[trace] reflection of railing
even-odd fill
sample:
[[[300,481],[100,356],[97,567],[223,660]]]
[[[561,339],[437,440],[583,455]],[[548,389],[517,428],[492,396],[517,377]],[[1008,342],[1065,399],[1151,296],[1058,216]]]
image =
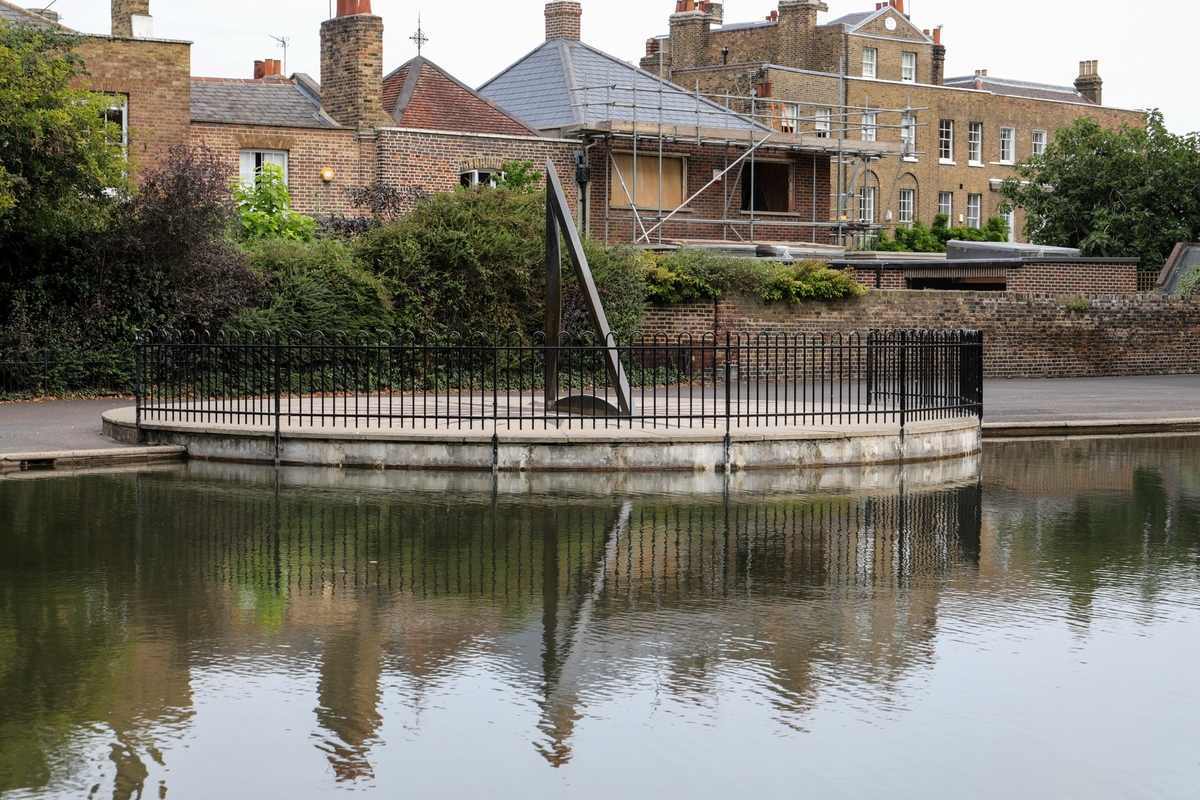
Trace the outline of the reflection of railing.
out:
[[[377,336],[250,334],[143,335],[137,343],[137,419],[302,428],[482,429],[494,426],[512,429],[586,428],[723,428],[891,424],[982,415],[982,334],[978,331],[873,331],[830,336],[776,335],[637,336],[605,342],[564,334],[553,344],[539,336]],[[615,351],[632,387],[631,409],[620,410],[606,361]],[[546,361],[552,354],[557,362],[557,387],[546,393]]]

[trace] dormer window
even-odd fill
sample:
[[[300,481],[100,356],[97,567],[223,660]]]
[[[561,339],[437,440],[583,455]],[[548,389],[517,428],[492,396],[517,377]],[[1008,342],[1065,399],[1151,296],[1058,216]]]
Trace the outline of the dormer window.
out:
[[[877,73],[878,52],[877,48],[864,48],[862,59],[862,77],[867,78],[877,78]]]

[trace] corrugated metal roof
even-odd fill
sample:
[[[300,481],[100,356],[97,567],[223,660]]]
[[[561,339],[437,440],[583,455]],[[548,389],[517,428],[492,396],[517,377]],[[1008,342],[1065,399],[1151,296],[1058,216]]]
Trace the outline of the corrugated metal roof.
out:
[[[191,85],[191,121],[196,122],[315,128],[329,128],[338,127],[336,123],[321,111],[320,106],[292,81],[273,81],[193,78]]]
[[[733,130],[766,129],[744,117],[675,85],[577,40],[556,39],[548,41],[480,87],[479,92],[516,116],[541,129],[614,121],[657,123]]]

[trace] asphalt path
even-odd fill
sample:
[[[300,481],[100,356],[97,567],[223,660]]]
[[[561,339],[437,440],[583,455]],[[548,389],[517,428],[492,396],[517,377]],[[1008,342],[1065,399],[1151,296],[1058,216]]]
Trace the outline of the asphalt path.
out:
[[[1022,422],[1101,421],[1200,418],[1200,375],[1113,378],[985,380],[985,422]],[[102,433],[101,414],[106,410],[132,405],[131,400],[67,400],[0,404],[0,454],[117,448],[126,446],[105,438]]]

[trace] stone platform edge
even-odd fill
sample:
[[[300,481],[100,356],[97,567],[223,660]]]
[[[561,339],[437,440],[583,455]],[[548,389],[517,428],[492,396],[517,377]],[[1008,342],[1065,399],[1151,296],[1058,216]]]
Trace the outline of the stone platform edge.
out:
[[[186,460],[188,448],[177,445],[157,445],[106,449],[0,454],[0,471],[46,468],[64,468],[136,464]]]
[[[1200,433],[1200,418],[1158,418],[1156,419],[1109,420],[1028,421],[1024,422],[984,422],[982,426],[983,438],[988,440],[997,439],[1016,439],[1150,435]]]
[[[979,453],[983,438],[976,419],[913,424],[902,439],[898,429],[839,427],[732,431],[727,455],[723,430],[501,430],[494,444],[491,429],[462,432],[362,429],[285,429],[281,435],[280,464],[385,469],[498,471],[670,471],[711,472],[724,470],[727,462],[731,471],[835,467],[911,463],[957,458]],[[154,421],[142,421],[143,443],[185,447],[189,458],[244,463],[275,463],[274,431],[261,427]],[[103,414],[105,435],[130,444],[137,440],[133,408],[121,408]]]

